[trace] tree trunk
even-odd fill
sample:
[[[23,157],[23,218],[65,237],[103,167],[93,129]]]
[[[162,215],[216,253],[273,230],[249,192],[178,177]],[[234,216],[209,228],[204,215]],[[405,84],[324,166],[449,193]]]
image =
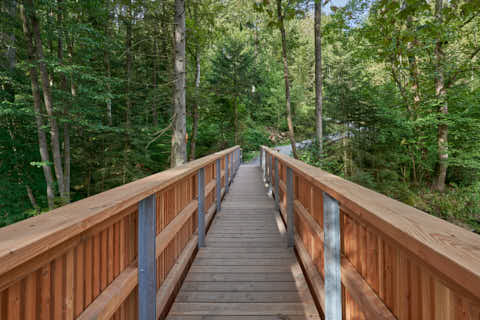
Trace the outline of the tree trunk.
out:
[[[40,212],[40,208],[37,202],[32,190],[29,185],[25,184],[26,189],[27,193],[28,196],[32,206],[36,212]]]
[[[175,34],[175,57],[174,68],[175,78],[174,101],[174,113],[175,117],[174,130],[172,137],[171,158],[171,167],[175,167],[184,163],[187,161],[186,144],[186,104],[185,89],[186,85],[185,78],[185,66],[186,62],[185,47],[185,31],[186,27],[185,22],[185,0],[175,0],[175,16],[174,20]]]
[[[233,99],[234,115],[234,142],[236,146],[238,143],[239,128],[238,119],[238,97],[235,95]]]
[[[7,66],[9,70],[9,71],[13,72],[16,66],[16,50],[15,41],[16,41],[14,32],[10,32],[12,33],[9,35],[5,35],[9,40],[9,44],[7,48],[6,54]],[[16,1],[14,0],[7,0],[6,3],[8,14],[12,20],[16,18]]]
[[[437,143],[438,147],[437,155],[438,159],[437,173],[434,184],[435,189],[441,192],[445,191],[445,186],[448,163],[448,125],[444,122],[448,112],[447,93],[445,83],[444,64],[445,66],[445,55],[443,49],[443,39],[437,39],[435,50],[436,63],[435,94],[439,104],[439,115],[440,121],[438,125]],[[436,0],[435,7],[435,14],[437,22],[440,26],[442,23],[442,18],[443,0]]]
[[[154,34],[154,45],[153,66],[154,67],[153,74],[153,92],[154,96],[152,106],[152,111],[153,125],[156,129],[157,128],[159,124],[159,119],[158,112],[157,99],[158,87],[157,89],[158,83],[157,77],[158,69],[158,58],[159,60],[158,54],[159,52],[157,40],[156,36]]]
[[[107,122],[110,127],[113,123],[112,116],[112,102],[110,97],[111,93],[111,82],[110,84],[111,77],[111,73],[110,52],[108,47],[104,52],[104,63],[106,71],[107,81],[107,93],[108,95],[106,103],[106,108]],[[106,1],[106,9],[108,12],[108,18],[105,24],[105,33],[110,39],[111,35],[110,29],[109,27],[112,22],[111,19],[111,13],[110,0]]]
[[[315,3],[315,46],[315,90],[316,94],[315,98],[316,120],[316,136],[318,143],[319,147],[318,151],[320,156],[322,155],[323,149],[323,129],[322,116],[323,112],[322,89],[323,84],[322,73],[322,58],[321,35],[321,17],[322,13],[321,11],[322,5],[321,0],[316,0]]]
[[[195,99],[192,108],[193,118],[192,135],[190,143],[190,160],[195,160],[196,145],[196,141],[198,133],[198,127],[199,115],[198,106],[200,82],[201,68],[200,61],[200,57],[197,49],[197,51],[195,56],[196,66],[195,89]]]
[[[65,195],[64,199],[66,203],[70,203],[70,141],[68,116],[69,108],[69,102],[64,100],[64,113],[63,115],[65,120],[63,125],[64,137],[64,144],[63,148],[64,154],[64,181]],[[57,0],[60,8],[57,18],[59,28],[61,28],[61,32],[59,32],[57,53],[60,65],[61,64],[62,66],[64,61],[63,56],[63,38],[64,34],[63,27],[63,9],[62,4],[63,0]],[[67,81],[66,77],[64,73],[60,73],[60,81],[61,87],[63,91],[68,92],[67,85]],[[70,49],[71,46],[69,46],[70,52],[70,59],[73,55],[73,48]],[[71,81],[73,87],[73,78]]]
[[[132,55],[131,51],[132,45],[132,14],[131,1],[129,1],[128,10],[128,14],[126,26],[126,53],[127,75],[127,83],[126,104],[127,108],[126,113],[126,127],[130,129],[130,114],[132,105],[130,95],[131,88],[132,72]]]
[[[43,128],[44,128],[43,118],[41,108],[41,100],[35,56],[35,51],[33,43],[33,36],[29,22],[30,21],[27,17],[25,7],[20,5],[20,11],[23,24],[23,31],[27,40],[28,58],[30,65],[29,71],[30,75],[32,91],[34,111],[38,137],[39,149],[42,163],[43,163],[42,167],[45,178],[47,189],[47,196],[48,206],[51,211],[54,207],[54,201],[55,195],[53,178],[50,166],[50,158],[49,154],[46,134]]]
[[[69,203],[70,199],[70,192],[71,170],[71,155],[70,132],[70,125],[67,121],[64,126],[64,153],[65,175],[64,173],[65,179],[65,189],[67,193],[68,198],[67,199]],[[77,90],[74,77],[72,73],[70,81],[70,91],[72,104],[74,106],[77,94]],[[73,48],[73,35],[68,44],[68,49],[70,62],[73,66],[74,61],[73,60],[73,53],[74,55]]]
[[[282,11],[282,0],[276,0],[277,6],[277,12],[279,24],[279,28],[281,33],[282,51],[284,70],[285,92],[286,101],[287,121],[289,132],[289,137],[292,149],[292,153],[295,158],[299,158],[296,151],[296,144],[294,135],[294,131],[292,117],[290,94],[289,74],[287,56],[286,33],[284,25],[284,19]]]
[[[36,15],[32,0],[25,0],[26,5],[30,8],[28,12],[30,17],[35,44],[36,58],[37,58],[40,72],[42,87],[44,102],[48,116],[50,127],[51,142],[53,159],[58,188],[60,193],[60,196],[65,199],[66,197],[61,153],[60,148],[59,130],[57,124],[55,111],[53,105],[49,75],[44,59],[40,29],[39,21]]]

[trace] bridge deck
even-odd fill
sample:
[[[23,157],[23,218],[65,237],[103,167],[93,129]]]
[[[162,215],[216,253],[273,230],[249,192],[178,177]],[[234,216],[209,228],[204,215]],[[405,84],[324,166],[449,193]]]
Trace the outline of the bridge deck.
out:
[[[284,238],[285,229],[275,207],[274,201],[266,195],[259,166],[242,165],[222,204],[222,208],[215,218],[206,238],[206,247],[200,249],[178,294],[169,314],[168,320],[221,319],[257,319],[261,320],[272,319],[320,319],[305,279],[292,248],[288,248]]]

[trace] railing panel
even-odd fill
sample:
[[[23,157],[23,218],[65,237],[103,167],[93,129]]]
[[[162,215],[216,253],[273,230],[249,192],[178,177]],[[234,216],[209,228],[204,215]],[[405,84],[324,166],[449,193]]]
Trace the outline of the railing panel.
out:
[[[279,162],[280,186],[278,194],[282,216],[286,221],[286,167],[292,168],[294,177],[294,201],[296,245],[301,254],[308,253],[310,263],[315,266],[318,273],[312,275],[316,288],[322,288],[324,275],[323,256],[323,203],[322,192],[327,192],[340,202],[341,261],[343,317],[347,320],[354,319],[418,319],[437,320],[480,319],[480,237],[458,227],[391,199],[264,147],[266,159],[276,158]],[[312,270],[309,265],[305,270]]]
[[[219,158],[223,169],[221,173],[224,181],[226,155],[236,152],[238,146],[105,192],[1,229],[0,234],[0,319],[38,319],[40,314],[44,319],[138,319],[137,267],[138,237],[138,202],[151,195],[156,195],[155,241],[160,241],[161,250],[156,253],[156,290],[165,294],[171,294],[176,283],[166,282],[172,279],[178,282],[181,269],[177,262],[183,253],[182,267],[186,267],[188,260],[184,250],[197,238],[195,234],[198,224],[196,212],[198,192],[196,174],[201,167],[206,169],[206,211],[211,219],[216,202],[215,183],[216,176],[215,163]],[[169,300],[157,294],[157,312],[160,301]],[[160,303],[162,308],[168,305]],[[194,251],[187,251],[190,256]]]

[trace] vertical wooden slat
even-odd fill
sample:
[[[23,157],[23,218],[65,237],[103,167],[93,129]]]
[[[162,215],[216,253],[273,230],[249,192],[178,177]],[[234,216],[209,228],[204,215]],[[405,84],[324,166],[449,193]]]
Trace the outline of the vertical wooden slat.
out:
[[[106,229],[101,232],[100,242],[101,246],[100,261],[101,268],[100,266],[100,288],[102,292],[106,287],[107,285],[107,280],[108,258],[108,253],[107,249],[108,241],[108,229]]]
[[[385,298],[385,258],[384,247],[384,243],[383,239],[379,236],[377,239],[378,247],[378,280],[379,296],[383,301]]]
[[[358,227],[358,235],[357,237],[358,241],[358,245],[357,247],[359,251],[358,255],[359,259],[359,260],[358,270],[362,277],[366,278],[367,254],[367,248],[366,227],[359,223],[357,223]]]
[[[8,299],[7,310],[8,320],[21,320],[21,286],[21,282],[16,282],[16,283],[10,286],[8,290]]]
[[[129,218],[125,218],[120,221],[120,225],[119,236],[120,236],[119,243],[119,253],[120,271],[124,270],[127,264],[127,259],[126,261],[127,256],[126,251],[126,231],[127,233],[125,226],[126,226],[126,222]]]
[[[418,320],[422,319],[422,306],[421,283],[421,278],[420,269],[417,264],[411,261],[410,266],[410,275],[409,282],[411,286],[410,311],[410,316],[412,320]]]
[[[54,260],[53,277],[53,302],[54,300],[53,317],[55,319],[63,319],[64,295],[63,291],[64,283],[64,278],[63,274],[64,268],[64,255]]]
[[[439,281],[434,279],[435,297],[434,303],[435,313],[435,320],[449,320],[453,319],[452,316],[452,311],[453,309],[451,305],[451,297],[450,290]]]
[[[25,280],[25,295],[24,308],[25,312],[24,316],[25,320],[33,320],[37,318],[37,275],[36,271],[28,275]],[[1,315],[1,308],[0,313]]]
[[[108,229],[108,239],[107,250],[108,254],[107,259],[108,263],[107,264],[107,281],[109,285],[113,280],[114,276],[114,257],[115,259],[114,250],[114,242],[113,244],[114,238],[114,231],[115,225],[111,225]]]
[[[218,213],[221,209],[221,168],[220,159],[217,159],[216,162],[216,199],[217,211]]]
[[[198,229],[198,247],[205,247],[205,210],[204,206],[205,202],[205,168],[200,168],[198,172]]]
[[[93,238],[89,237],[85,243],[85,264],[84,262],[85,270],[85,294],[84,307],[87,307],[91,302],[93,298],[93,266],[94,262],[93,255]]]
[[[76,249],[75,272],[75,277],[76,281],[75,288],[75,312],[74,314],[76,318],[84,309],[84,297],[85,299],[84,289],[86,285],[86,280],[85,282],[84,276],[86,272],[86,267],[84,263],[85,246],[83,242],[78,245]]]
[[[229,187],[229,156],[227,153],[225,160],[225,194],[228,193]]]
[[[64,315],[64,319],[69,320],[74,320],[74,250],[72,249],[67,252],[65,260],[65,290],[64,309],[65,313]]]
[[[434,304],[434,300],[433,283],[430,274],[422,267],[421,276],[422,298],[422,320],[434,320],[435,313],[433,308]]]
[[[120,223],[122,222],[118,221],[120,222],[115,223],[113,230],[113,277],[116,278],[120,272],[120,253],[119,255],[120,247]]]
[[[92,276],[93,290],[92,299],[96,298],[99,295],[100,291],[100,275],[101,271],[100,252],[100,234],[98,233],[93,236],[93,261],[92,265],[93,269],[92,272]]]
[[[50,320],[51,310],[51,264],[49,263],[42,267],[40,271],[40,279],[39,281],[41,293],[40,296],[40,320]]]
[[[294,232],[295,227],[294,218],[294,208],[293,204],[294,200],[293,181],[293,172],[291,168],[287,166],[287,222],[288,242],[288,246],[293,247],[294,245]]]
[[[372,231],[367,229],[366,234],[367,232],[367,259],[366,268],[367,278],[366,276],[367,281],[374,291],[378,294],[379,290],[378,285],[378,243],[376,235]]]
[[[274,161],[275,165],[274,164],[275,177],[275,202],[276,208],[278,211],[279,207],[279,165],[278,160],[276,157]]]
[[[399,320],[406,320],[411,318],[409,314],[410,300],[410,294],[409,281],[410,277],[409,272],[409,262],[407,258],[403,252],[399,251],[396,257],[396,287],[394,288],[396,292],[396,303],[397,305],[395,309]]]

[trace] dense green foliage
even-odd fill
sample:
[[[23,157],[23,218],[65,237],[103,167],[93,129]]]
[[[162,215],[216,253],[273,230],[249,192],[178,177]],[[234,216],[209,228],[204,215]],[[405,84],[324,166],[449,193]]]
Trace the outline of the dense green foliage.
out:
[[[315,143],[301,153],[303,160],[426,211],[480,231],[480,89],[478,29],[480,25],[479,8],[474,1],[443,1],[441,11],[436,6],[439,0],[374,1],[352,0],[345,7],[329,9],[322,20],[324,95],[325,153],[319,156]],[[70,197],[74,201],[168,168],[173,114],[173,27],[174,1],[117,0],[105,1],[42,0],[33,2],[40,27],[44,59],[34,61],[33,67],[45,61],[50,78],[55,119],[58,123],[62,157],[71,152]],[[197,104],[199,117],[195,153],[199,157],[235,144],[241,144],[246,159],[253,158],[260,145],[276,145],[288,141],[280,35],[276,23],[274,1],[225,0],[187,1],[187,125],[188,143],[192,142],[193,106]],[[28,39],[22,27],[21,2],[2,0],[0,34],[0,226],[49,210],[43,166],[53,167],[53,162],[43,163],[40,157],[38,134],[33,103]],[[313,1],[284,1],[293,119],[297,141],[315,137],[315,107]],[[51,143],[51,119],[42,105],[42,117],[49,147]],[[438,177],[442,164],[446,164],[446,190],[439,192]],[[201,68],[199,88],[195,90],[196,60]],[[439,130],[448,128],[448,142],[439,142]],[[69,201],[56,192],[56,207]],[[444,146],[448,146],[448,160],[438,160],[445,153]]]

